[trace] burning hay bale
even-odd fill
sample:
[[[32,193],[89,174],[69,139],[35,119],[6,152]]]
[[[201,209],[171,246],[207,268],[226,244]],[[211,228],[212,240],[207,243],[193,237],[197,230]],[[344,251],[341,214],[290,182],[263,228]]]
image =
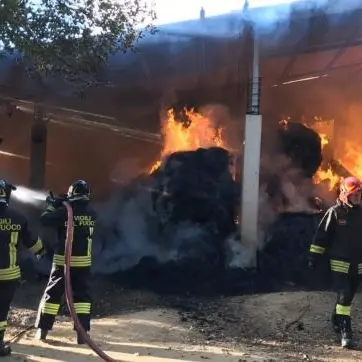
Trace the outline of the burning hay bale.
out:
[[[283,121],[277,131],[277,155],[273,158],[281,162],[275,162],[266,183],[266,192],[269,197],[269,203],[273,205],[277,215],[276,219],[270,227],[266,238],[265,247],[259,252],[259,266],[261,274],[277,284],[284,281],[299,284],[309,284],[310,274],[307,267],[307,252],[321,215],[320,211],[327,206],[316,196],[313,177],[322,163],[322,141],[318,133],[303,124]]]
[[[206,225],[218,235],[224,237],[234,230],[235,213],[237,202],[236,187],[229,168],[230,164],[230,153],[224,149],[219,147],[201,148],[194,151],[184,151],[173,153],[166,158],[155,175],[157,185],[153,197],[154,208],[163,227],[169,223],[177,223],[188,221],[193,223]]]
[[[278,130],[279,152],[289,157],[291,160],[293,167],[302,170],[306,178],[311,178],[315,174],[322,162],[322,150],[321,139],[317,132],[310,128],[300,123],[288,122],[282,122]]]
[[[264,162],[264,176],[266,187],[266,191],[270,198],[271,203],[274,205],[276,210],[300,211],[316,209],[315,198],[313,184],[313,177],[320,166],[322,162],[322,148],[320,136],[312,129],[300,123],[282,121],[277,131],[277,144],[276,153]]]

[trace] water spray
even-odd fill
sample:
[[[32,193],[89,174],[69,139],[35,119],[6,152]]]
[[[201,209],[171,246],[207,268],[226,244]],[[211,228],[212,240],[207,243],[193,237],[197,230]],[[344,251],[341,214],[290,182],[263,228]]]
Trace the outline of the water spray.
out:
[[[12,189],[11,196],[21,203],[36,205],[39,205],[46,201],[47,194],[46,192],[34,190],[23,186],[15,186],[15,189]]]

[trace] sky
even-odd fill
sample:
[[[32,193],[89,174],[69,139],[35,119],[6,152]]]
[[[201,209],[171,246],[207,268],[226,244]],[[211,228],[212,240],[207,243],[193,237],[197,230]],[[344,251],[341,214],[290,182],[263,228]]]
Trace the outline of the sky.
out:
[[[206,16],[213,16],[244,8],[243,7],[245,0],[155,0],[156,4],[156,10],[158,18],[157,23],[159,25],[193,19],[199,18],[200,8],[204,7]],[[269,5],[294,2],[297,0],[249,0],[250,7],[259,7]]]

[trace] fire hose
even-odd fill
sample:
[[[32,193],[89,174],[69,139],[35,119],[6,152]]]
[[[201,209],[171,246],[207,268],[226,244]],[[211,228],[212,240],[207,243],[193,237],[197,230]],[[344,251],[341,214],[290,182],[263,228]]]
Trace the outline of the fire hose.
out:
[[[67,227],[66,231],[65,254],[65,266],[64,270],[65,284],[65,290],[66,302],[72,319],[74,323],[75,328],[77,332],[80,336],[93,351],[103,360],[107,362],[123,362],[118,360],[116,360],[107,355],[90,337],[81,324],[75,310],[72,289],[70,273],[70,261],[72,252],[73,232],[74,228],[73,219],[73,212],[72,208],[68,202],[64,201],[63,200],[63,204],[66,208],[67,212]]]

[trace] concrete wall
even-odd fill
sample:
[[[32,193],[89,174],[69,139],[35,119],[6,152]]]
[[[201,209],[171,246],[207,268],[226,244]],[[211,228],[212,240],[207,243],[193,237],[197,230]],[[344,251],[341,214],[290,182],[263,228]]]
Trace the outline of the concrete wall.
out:
[[[30,147],[30,124],[31,118],[25,116],[19,112],[14,113],[11,118],[5,112],[4,108],[0,108],[0,136],[3,140],[0,150],[19,155],[25,156],[25,157],[29,155]],[[28,177],[28,160],[17,157],[12,157],[0,154],[0,178],[7,178],[15,183],[27,183]]]

